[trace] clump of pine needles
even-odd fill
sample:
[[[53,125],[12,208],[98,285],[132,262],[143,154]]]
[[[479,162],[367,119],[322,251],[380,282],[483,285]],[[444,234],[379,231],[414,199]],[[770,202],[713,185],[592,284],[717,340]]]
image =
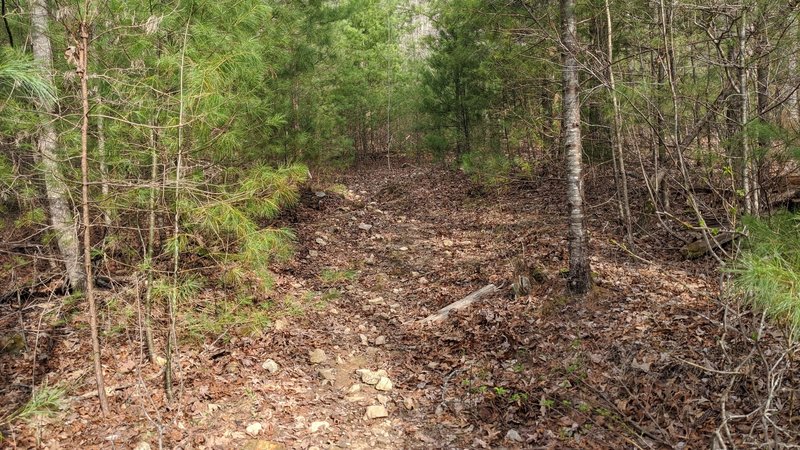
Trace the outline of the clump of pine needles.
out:
[[[734,276],[732,287],[733,292],[758,310],[763,310],[774,320],[787,326],[791,339],[795,340],[800,332],[800,215],[784,212],[767,219],[757,219],[751,218],[746,220],[750,236],[746,246],[733,265],[731,271]]]

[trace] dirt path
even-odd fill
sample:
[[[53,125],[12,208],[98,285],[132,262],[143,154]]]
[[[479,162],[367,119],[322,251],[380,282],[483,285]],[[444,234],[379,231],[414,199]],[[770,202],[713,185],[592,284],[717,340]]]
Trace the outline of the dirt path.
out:
[[[156,414],[163,402],[157,380],[130,368],[137,352],[134,337],[118,346],[116,356],[108,362],[109,385],[123,387],[112,397],[114,416],[100,421],[93,400],[76,402],[67,417],[22,431],[21,447],[37,441],[47,448],[131,448],[138,442],[182,448],[500,448],[586,448],[671,447],[705,443],[714,417],[714,381],[677,360],[703,361],[714,344],[715,330],[703,317],[713,316],[714,281],[702,264],[675,261],[646,265],[633,261],[610,242],[610,213],[601,206],[589,211],[596,292],[583,303],[571,302],[562,292],[561,270],[567,265],[560,185],[542,184],[500,193],[480,194],[457,172],[407,166],[390,171],[382,168],[346,174],[307,193],[293,220],[299,243],[295,257],[278,268],[272,301],[278,317],[269,330],[256,337],[238,337],[182,348],[183,407],[164,416]],[[413,322],[489,283],[506,286],[496,296],[438,326],[420,327]],[[522,256],[541,267],[548,278],[530,296],[515,298],[508,287],[512,258]],[[88,367],[68,368],[82,350],[77,338],[55,350],[61,355],[53,374],[81,379],[89,390]],[[358,370],[385,371],[371,381]],[[604,198],[590,200],[590,204],[605,205]],[[388,417],[366,418],[370,411]]]

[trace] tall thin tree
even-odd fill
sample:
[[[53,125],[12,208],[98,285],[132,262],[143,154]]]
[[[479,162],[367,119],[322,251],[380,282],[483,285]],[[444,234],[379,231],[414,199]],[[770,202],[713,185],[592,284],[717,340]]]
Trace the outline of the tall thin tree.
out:
[[[83,290],[85,283],[85,275],[80,259],[77,229],[72,209],[69,204],[68,189],[61,174],[60,161],[57,155],[58,141],[53,119],[56,109],[55,101],[48,98],[42,98],[37,101],[39,110],[43,115],[43,122],[36,138],[37,157],[40,161],[44,172],[44,182],[48,203],[51,223],[55,232],[59,250],[66,266],[66,272],[70,287],[74,290]],[[48,32],[49,26],[48,9],[46,0],[33,0],[31,4],[31,39],[34,59],[40,64],[48,80],[52,83],[52,46]]]
[[[567,183],[567,200],[569,208],[569,276],[568,287],[572,293],[582,295],[589,291],[592,285],[588,254],[588,236],[584,227],[582,169],[582,150],[580,120],[580,105],[577,52],[578,48],[576,29],[575,0],[561,0],[561,45],[563,70],[563,144],[568,172]]]

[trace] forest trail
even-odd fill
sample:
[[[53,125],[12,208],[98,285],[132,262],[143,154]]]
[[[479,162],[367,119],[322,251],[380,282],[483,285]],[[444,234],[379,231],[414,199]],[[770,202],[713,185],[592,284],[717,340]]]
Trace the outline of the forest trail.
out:
[[[326,193],[306,192],[297,223],[299,246],[295,260],[281,269],[284,285],[319,293],[326,299],[301,316],[287,318],[260,343],[260,360],[273,357],[284,369],[273,377],[258,374],[262,407],[269,412],[260,419],[270,427],[269,441],[288,443],[288,448],[471,448],[480,447],[621,448],[636,445],[656,447],[687,442],[658,426],[668,427],[688,439],[712,423],[688,415],[704,408],[693,403],[692,367],[679,365],[672,356],[696,359],[684,342],[695,340],[694,348],[712,347],[712,337],[691,311],[709,314],[716,281],[696,272],[707,269],[696,263],[639,264],[609,242],[607,218],[595,213],[589,220],[593,233],[593,262],[598,289],[585,305],[570,303],[563,294],[560,272],[566,265],[561,185],[540,184],[500,193],[483,193],[465,180],[462,174],[433,167],[404,166],[396,169],[377,168],[344,175]],[[442,324],[421,327],[414,322],[489,283],[505,286],[500,293]],[[512,260],[522,255],[543,268],[549,279],[536,287],[532,296],[515,299],[509,287]],[[380,391],[361,381],[357,370],[385,371],[393,386],[391,391]],[[365,419],[368,406],[385,406],[388,418]],[[326,360],[312,364],[309,352],[323,350]],[[241,424],[259,417],[244,418],[254,406],[245,401]],[[674,404],[673,398],[683,393],[688,404]],[[223,448],[231,443],[223,437],[217,444]],[[660,417],[652,424],[643,413]]]
[[[583,303],[564,297],[560,271],[566,266],[565,223],[561,184],[521,184],[501,192],[480,192],[460,173],[426,165],[344,172],[304,192],[301,204],[289,218],[299,240],[294,258],[276,267],[276,284],[272,296],[276,316],[271,328],[254,337],[230,337],[206,345],[181,344],[180,366],[183,406],[165,418],[151,414],[162,401],[158,380],[132,370],[138,350],[134,340],[119,345],[115,358],[107,358],[108,385],[122,387],[112,397],[112,417],[101,421],[93,398],[74,403],[66,420],[48,423],[39,430],[39,440],[54,449],[148,442],[154,449],[160,441],[167,448],[548,448],[694,447],[705,442],[715,421],[714,381],[695,367],[679,362],[711,360],[717,331],[708,317],[717,314],[712,300],[717,295],[715,278],[705,275],[709,264],[658,259],[669,262],[648,265],[636,262],[611,242],[611,213],[602,198],[589,198],[595,290]],[[414,322],[490,283],[504,287],[492,297],[436,325],[420,326]],[[548,279],[534,286],[532,295],[514,299],[509,284],[512,260],[524,254],[527,261],[541,266]],[[66,340],[54,352],[67,380],[75,361],[85,361],[82,376],[88,391],[88,363],[75,339]],[[392,386],[363,383],[361,369],[384,371]],[[369,406],[388,417],[365,418]],[[669,254],[668,245],[656,250]]]

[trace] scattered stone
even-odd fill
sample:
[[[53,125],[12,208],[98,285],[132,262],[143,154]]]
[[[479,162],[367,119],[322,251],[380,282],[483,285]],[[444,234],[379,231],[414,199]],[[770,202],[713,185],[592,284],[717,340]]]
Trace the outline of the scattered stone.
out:
[[[283,443],[265,440],[250,440],[244,445],[243,450],[286,450],[286,447]]]
[[[315,250],[309,250],[308,255],[308,256],[312,258],[316,258],[319,256],[319,252]]]
[[[271,359],[267,359],[263,364],[262,362],[262,368],[268,371],[273,374],[277,372],[279,370],[279,366],[278,365],[275,361]]]
[[[345,401],[346,400],[353,403],[358,403],[363,401],[367,399],[367,397],[362,394],[358,393],[354,394],[352,394],[345,397]]]
[[[505,437],[507,439],[511,441],[518,442],[524,442],[523,438],[520,435],[516,430],[512,429],[509,429]]]
[[[289,323],[286,319],[279,319],[274,322],[273,326],[276,331],[280,331],[285,329],[287,328]]]
[[[391,391],[393,387],[393,383],[391,381],[388,377],[381,377],[377,384],[375,385],[375,389],[376,389],[380,391]]]
[[[133,450],[151,450],[151,446],[148,442],[142,441],[138,443],[137,443]]]
[[[361,381],[366,384],[371,385],[375,385],[380,382],[382,377],[387,377],[388,375],[386,371],[384,370],[373,371],[368,369],[360,369],[355,372],[361,377]]]
[[[375,261],[375,257],[374,254],[370,254],[369,257],[367,257],[365,261],[367,265],[374,265]]]
[[[377,305],[383,305],[386,303],[383,297],[378,297],[368,300],[369,305],[370,304]]]
[[[336,358],[336,364],[338,365],[342,365],[346,362],[340,357],[342,356],[337,355]]]
[[[375,345],[384,345],[386,341],[386,337],[384,336],[378,336],[375,340]]]
[[[365,231],[369,231],[373,226],[369,224],[364,223],[360,223],[358,226],[358,228]]]
[[[452,240],[448,239],[444,239],[443,241],[443,245],[446,247],[451,247],[455,244],[454,243]]]
[[[421,284],[428,284],[429,282],[428,278],[422,277],[417,281]]]
[[[312,364],[318,364],[323,362],[327,360],[327,356],[322,349],[315,349],[309,352],[309,359]]]
[[[331,381],[335,380],[336,377],[334,369],[319,369],[318,373],[323,380],[327,381]]]
[[[367,408],[365,415],[367,419],[372,419],[388,417],[388,413],[386,409],[383,405],[372,405]]]
[[[409,397],[405,397],[407,398],[404,398],[403,403],[404,407],[408,410],[412,410],[415,408],[415,404],[413,398]]]
[[[255,436],[259,434],[263,428],[263,427],[260,422],[257,422],[247,425],[246,429],[246,433],[252,436]]]
[[[376,398],[380,404],[385,406],[391,400],[390,397],[383,395],[378,394]]]
[[[323,191],[316,191],[315,194],[315,196],[319,198],[323,198],[326,197],[327,194]]]
[[[403,246],[398,249],[401,251],[408,251],[408,247],[404,246]]]
[[[318,244],[322,246],[326,246],[327,244],[327,243],[324,239],[320,238],[316,238],[315,241]]]
[[[347,394],[353,394],[361,391],[361,384],[357,383],[350,386],[350,387],[347,392],[349,393]]]
[[[363,334],[361,334],[359,335],[361,342],[361,344],[367,346],[365,345],[369,345],[367,336]]]
[[[324,431],[330,428],[330,426],[329,422],[325,421],[316,421],[311,424],[309,430],[310,428],[311,433],[316,433],[319,431]]]

